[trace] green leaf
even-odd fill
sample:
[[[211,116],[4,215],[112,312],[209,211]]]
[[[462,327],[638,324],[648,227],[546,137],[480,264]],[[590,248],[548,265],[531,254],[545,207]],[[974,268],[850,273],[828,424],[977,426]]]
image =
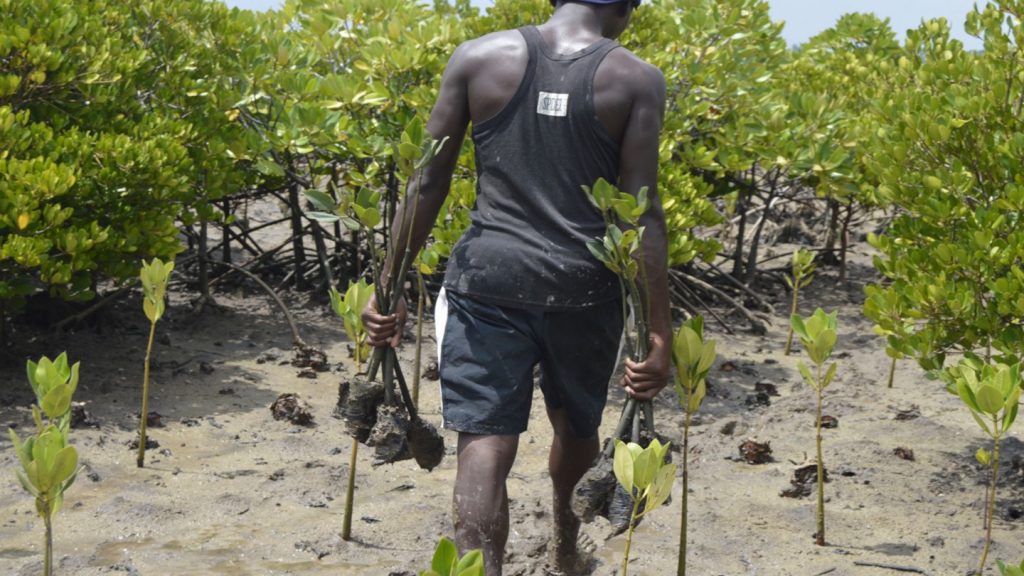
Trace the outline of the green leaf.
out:
[[[651,484],[661,464],[657,459],[658,453],[652,448],[653,444],[642,451],[638,457],[633,461],[633,483],[639,491],[645,491]]]
[[[977,400],[977,404],[981,411],[992,415],[996,415],[1003,409],[1004,403],[1004,399],[997,390],[993,386],[986,384],[982,384],[977,391],[975,396]]]
[[[973,391],[965,379],[958,379],[956,385],[956,391],[962,401],[971,411],[976,412],[981,411],[976,399]]]
[[[804,321],[799,315],[793,314],[791,317],[791,326],[800,339],[804,341],[810,341],[811,339]]]
[[[313,205],[316,209],[322,212],[333,213],[337,207],[336,203],[332,197],[323,191],[312,189],[308,189],[303,192],[307,198]]]
[[[832,363],[828,369],[823,382],[822,388],[824,389],[828,387],[836,375],[837,367],[837,363]]]
[[[977,461],[981,464],[988,467],[991,463],[991,453],[983,448],[979,448],[975,455]]]
[[[71,446],[67,446],[57,453],[50,471],[52,485],[61,485],[73,475],[77,468],[78,460],[78,456],[75,448]]]
[[[23,468],[26,468],[31,460],[31,449],[26,449],[26,447],[21,441],[14,429],[10,428],[7,430],[16,454]]]
[[[309,218],[315,221],[329,224],[337,222],[341,220],[341,217],[333,213],[318,211],[308,211],[304,214]]]
[[[51,420],[55,420],[60,418],[70,411],[73,389],[68,385],[61,385],[53,388],[49,392],[43,399],[40,406]]]
[[[24,471],[20,470],[15,470],[15,473],[18,480],[23,489],[34,497],[39,497],[39,492],[32,484]]]
[[[484,565],[482,552],[479,550],[472,550],[460,559],[456,567],[456,574],[459,576],[483,576]]]
[[[817,390],[818,385],[815,379],[807,365],[801,361],[798,361],[798,368],[806,383],[813,388]]]
[[[616,477],[620,484],[629,494],[633,494],[634,480],[633,481],[634,465],[633,456],[627,444],[616,438],[613,465],[613,470]]]
[[[667,500],[670,495],[674,481],[676,468],[676,464],[666,464],[659,469],[652,483],[652,489],[649,493],[644,512],[645,514],[650,511],[658,508]]]
[[[437,546],[431,564],[431,569],[436,572],[441,576],[451,576],[452,569],[456,565],[458,558],[457,548],[453,542],[447,538],[442,537]]]

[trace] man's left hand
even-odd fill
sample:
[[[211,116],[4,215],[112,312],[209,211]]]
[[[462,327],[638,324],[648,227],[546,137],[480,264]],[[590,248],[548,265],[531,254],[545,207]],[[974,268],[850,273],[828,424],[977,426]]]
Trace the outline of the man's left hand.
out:
[[[648,400],[653,398],[667,385],[671,364],[671,354],[670,343],[658,334],[652,334],[650,338],[650,346],[649,353],[646,359],[639,363],[627,358],[625,365],[625,373],[622,384],[629,396],[638,400]]]

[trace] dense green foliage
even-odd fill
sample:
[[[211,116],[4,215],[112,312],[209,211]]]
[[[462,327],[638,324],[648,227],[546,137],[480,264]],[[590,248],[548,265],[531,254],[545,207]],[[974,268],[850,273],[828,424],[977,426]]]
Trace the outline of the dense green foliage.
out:
[[[0,314],[10,314],[29,294],[46,289],[65,299],[90,299],[101,279],[129,280],[143,257],[169,258],[182,250],[182,230],[201,263],[213,253],[205,241],[206,223],[237,224],[243,234],[246,199],[275,194],[286,208],[294,237],[283,261],[294,265],[290,280],[302,287],[319,274],[327,288],[365,274],[373,247],[389,237],[390,219],[405,179],[399,143],[408,128],[425,121],[447,58],[460,42],[488,31],[541,21],[551,10],[548,0],[500,0],[484,15],[464,1],[421,4],[392,0],[289,1],[277,12],[252,13],[201,0],[168,3],[0,0],[0,220]],[[853,13],[803,46],[788,50],[764,0],[654,0],[638,9],[622,43],[664,71],[668,89],[659,186],[670,229],[670,261],[682,269],[728,275],[747,287],[757,278],[764,225],[774,218],[798,218],[826,224],[819,267],[843,260],[856,215],[881,208],[895,215],[890,225],[871,238],[884,281],[868,289],[866,312],[878,325],[894,358],[911,357],[936,370],[950,352],[973,351],[1010,363],[1024,348],[1024,234],[1019,215],[1024,211],[1024,156],[1021,0],[1000,0],[967,15],[968,31],[985,39],[984,52],[966,52],[941,19],[924,23],[901,45],[885,20]],[[466,140],[450,197],[427,250],[417,260],[420,273],[434,273],[467,223],[474,196],[472,144]],[[370,231],[314,221],[305,191],[348,213],[366,197],[379,201],[380,223]]]
[[[869,290],[868,315],[877,321],[895,353],[917,358],[926,369],[940,369],[948,353],[972,351],[1012,363],[1024,350],[1024,230],[1019,219],[1024,211],[1024,121],[1020,116],[1024,93],[1021,59],[1024,55],[1024,1],[1002,0],[969,15],[967,29],[985,38],[984,53],[965,52],[960,42],[949,38],[949,26],[940,20],[926,23],[911,33],[895,65],[887,69],[890,92],[878,100],[876,130],[863,148],[870,173],[879,180],[878,194],[897,207],[897,216],[886,234],[871,241],[882,254],[875,264],[890,282]]]
[[[98,275],[124,279],[134,275],[142,255],[170,257],[180,251],[177,222],[187,222],[207,208],[207,201],[241,185],[240,175],[233,170],[223,142],[237,136],[219,108],[213,81],[221,75],[233,28],[242,25],[220,4],[199,2],[86,2],[3,0],[0,9],[0,117],[0,295],[0,303],[16,303],[35,290],[48,287],[66,298],[91,298]]]

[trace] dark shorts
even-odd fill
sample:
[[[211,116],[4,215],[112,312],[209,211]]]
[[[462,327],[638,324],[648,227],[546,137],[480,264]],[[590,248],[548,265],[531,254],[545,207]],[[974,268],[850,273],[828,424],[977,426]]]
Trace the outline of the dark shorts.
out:
[[[522,309],[491,304],[446,290],[438,300],[437,321],[443,419],[445,428],[471,434],[516,435],[526,430],[533,395],[535,366],[540,366],[540,385],[548,409],[565,408],[573,435],[586,439],[597,434],[606,402],[609,382],[616,364],[623,325],[621,303],[617,300],[582,309],[566,310]]]

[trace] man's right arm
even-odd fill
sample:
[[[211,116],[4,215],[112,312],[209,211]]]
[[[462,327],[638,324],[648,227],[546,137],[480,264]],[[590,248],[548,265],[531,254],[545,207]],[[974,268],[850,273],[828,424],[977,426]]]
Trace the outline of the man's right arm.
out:
[[[396,212],[392,226],[394,233],[386,262],[377,281],[386,286],[389,282],[388,272],[392,267],[392,259],[401,258],[407,245],[413,254],[418,253],[427,240],[450,188],[452,178],[469,122],[468,85],[468,74],[471,64],[467,55],[469,43],[464,43],[455,50],[442,77],[440,91],[427,124],[427,131],[436,140],[448,139],[433,160],[410,179],[404,201]],[[405,302],[402,298],[394,315],[385,315],[377,310],[376,301],[372,300],[362,314],[369,341],[374,346],[398,346],[405,320]],[[406,270],[399,270],[398,275],[404,275]]]

